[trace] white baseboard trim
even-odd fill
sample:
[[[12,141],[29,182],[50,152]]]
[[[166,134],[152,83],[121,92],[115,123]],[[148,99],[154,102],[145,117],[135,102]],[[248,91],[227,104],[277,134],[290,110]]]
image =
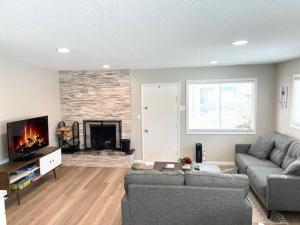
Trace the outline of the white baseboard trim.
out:
[[[154,165],[154,162],[145,162],[142,160],[134,160],[134,163],[142,163],[149,166],[150,165]]]
[[[206,161],[206,163],[215,163],[222,166],[235,166],[235,163],[230,161],[226,162],[216,161]]]
[[[146,165],[147,166],[153,166],[154,164],[154,162],[145,162],[142,160],[134,160],[134,163],[141,163]]]
[[[6,159],[1,161],[0,160],[0,165],[4,164],[10,161],[8,160],[10,159]]]

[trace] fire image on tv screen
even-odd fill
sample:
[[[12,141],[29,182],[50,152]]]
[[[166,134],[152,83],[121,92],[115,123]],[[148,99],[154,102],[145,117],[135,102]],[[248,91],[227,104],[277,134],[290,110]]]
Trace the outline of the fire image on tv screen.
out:
[[[27,154],[40,149],[44,147],[48,146],[49,142],[48,137],[48,116],[33,118],[31,119],[13,122],[7,124],[8,147],[10,158],[13,160]]]

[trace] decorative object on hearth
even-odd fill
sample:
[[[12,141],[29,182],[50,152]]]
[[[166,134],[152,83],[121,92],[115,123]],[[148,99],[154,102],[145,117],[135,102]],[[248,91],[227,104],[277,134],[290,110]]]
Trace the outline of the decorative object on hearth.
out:
[[[131,143],[130,139],[122,139],[121,142],[121,147],[122,151],[128,155],[130,155],[134,153],[135,151],[135,149],[132,149],[130,145],[130,141]]]
[[[72,124],[72,126],[66,126],[66,122],[62,121],[58,124],[57,133],[56,131],[59,144],[59,147],[62,149],[63,153],[73,153],[77,151],[79,151],[80,147],[79,132],[79,124],[77,121]]]
[[[280,102],[281,108],[287,109],[288,97],[288,86],[286,85],[282,85],[280,88]]]
[[[68,126],[66,127],[58,127],[57,130],[57,137],[64,140],[69,141],[71,140],[73,135],[72,131],[72,127]]]
[[[126,153],[130,151],[130,139],[122,139],[121,141],[121,145],[122,151]]]

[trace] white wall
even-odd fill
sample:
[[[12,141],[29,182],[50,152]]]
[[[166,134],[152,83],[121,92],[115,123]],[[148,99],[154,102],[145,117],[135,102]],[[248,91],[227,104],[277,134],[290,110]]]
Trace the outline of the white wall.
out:
[[[268,135],[274,130],[275,126],[274,122],[275,120],[275,104],[276,66],[272,65],[250,65],[248,66],[209,67],[205,68],[173,69],[147,70],[133,70],[130,72],[132,87],[132,145],[136,150],[135,159],[141,161],[142,157],[141,120],[137,118],[141,113],[141,108],[140,87],[142,83],[163,83],[161,82],[172,83],[177,82],[181,83],[181,105],[185,105],[185,80],[237,78],[258,78],[258,103],[257,126],[257,135]],[[230,162],[234,162],[234,145],[237,143],[251,143],[255,140],[256,135],[186,135],[185,112],[181,112],[181,133],[180,137],[181,147],[181,156],[190,156],[194,157],[195,151],[195,143],[201,142],[207,150],[207,161]]]
[[[135,159],[142,159],[141,122],[137,117],[141,112],[140,85],[143,83],[157,83],[164,82],[168,83],[177,82],[181,83],[181,105],[185,105],[185,80],[229,78],[258,78],[258,96],[257,135],[268,135],[275,129],[275,104],[277,91],[276,84],[276,66],[272,65],[250,65],[248,66],[238,66],[218,67],[179,69],[141,70],[134,70],[130,71],[132,95],[132,145],[136,150]],[[13,64],[0,62],[0,102],[1,106],[0,115],[0,162],[7,160],[6,132],[6,122],[38,116],[49,115],[50,145],[56,145],[55,129],[57,124],[61,119],[60,108],[58,73],[55,71],[44,70]],[[194,156],[195,143],[202,142],[207,150],[207,158],[209,161],[232,162],[234,158],[234,145],[237,143],[251,143],[256,137],[256,135],[187,135],[185,124],[185,112],[181,112],[181,156]],[[283,70],[285,64],[280,64],[279,71]],[[282,130],[280,125],[277,130]]]
[[[49,144],[55,146],[56,144],[55,130],[57,123],[61,120],[60,107],[58,72],[33,68],[13,63],[0,62],[0,142],[0,164],[8,160],[6,136],[6,123],[12,121],[39,116],[48,115],[49,117]]]
[[[300,58],[286,62],[278,64],[277,69],[277,85],[276,89],[277,93],[276,98],[276,130],[282,133],[284,133],[295,138],[300,139],[300,130],[295,128],[290,127],[291,117],[292,96],[293,90],[293,76],[296,74],[300,74]],[[288,108],[283,110],[280,106],[279,101],[279,94],[280,86],[282,85],[288,85],[288,91],[289,95],[288,98]]]

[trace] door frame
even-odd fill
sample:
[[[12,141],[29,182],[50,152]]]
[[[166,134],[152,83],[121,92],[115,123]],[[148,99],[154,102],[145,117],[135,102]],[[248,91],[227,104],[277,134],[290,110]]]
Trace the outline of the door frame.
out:
[[[145,162],[145,157],[144,134],[144,112],[143,108],[144,104],[143,93],[144,87],[161,86],[176,86],[177,88],[177,153],[177,158],[179,158],[180,154],[180,128],[181,130],[180,123],[180,111],[181,91],[181,83],[142,83],[141,86],[141,94],[140,92],[141,100],[141,124],[142,144],[142,162],[147,163],[149,162]],[[153,163],[155,162],[151,162],[151,164]]]

